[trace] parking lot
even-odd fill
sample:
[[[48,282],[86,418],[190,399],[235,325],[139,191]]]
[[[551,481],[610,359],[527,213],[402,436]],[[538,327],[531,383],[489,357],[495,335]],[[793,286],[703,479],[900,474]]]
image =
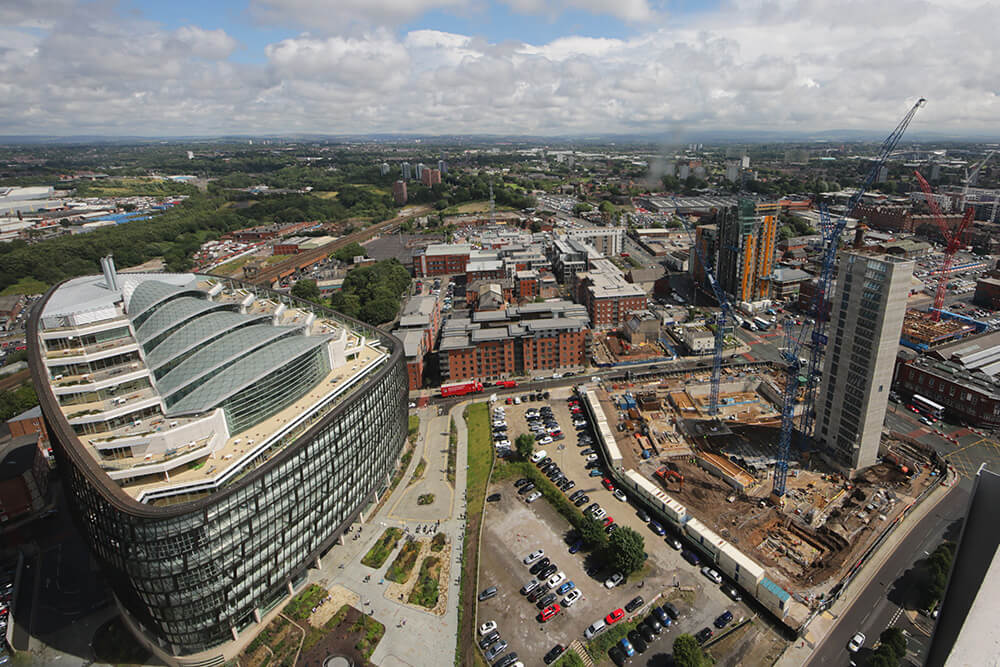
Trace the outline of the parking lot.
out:
[[[567,539],[572,526],[543,499],[527,504],[514,486],[516,476],[493,485],[488,492],[500,494],[500,500],[487,504],[481,548],[480,590],[492,585],[498,586],[498,596],[479,604],[478,623],[494,620],[502,637],[525,665],[541,665],[544,654],[556,643],[566,646],[574,640],[584,641],[583,633],[587,626],[641,594],[646,603],[633,613],[645,617],[652,601],[671,600],[680,611],[680,619],[657,636],[642,655],[636,654],[627,664],[662,664],[678,632],[697,633],[725,610],[731,610],[736,620],[750,615],[748,608],[725,597],[719,587],[706,579],[639,518],[630,502],[616,499],[601,483],[601,477],[589,477],[567,402],[568,391],[553,392],[551,401],[504,405],[510,442],[529,430],[524,415],[527,410],[549,405],[566,438],[534,449],[543,449],[576,484],[567,495],[582,489],[593,502],[598,502],[617,523],[631,526],[645,538],[649,559],[644,569],[611,591],[602,586],[607,572],[597,572],[593,577],[586,575],[587,553],[570,554]],[[538,609],[519,590],[532,576],[522,559],[539,548],[584,595],[547,622],[540,622]]]

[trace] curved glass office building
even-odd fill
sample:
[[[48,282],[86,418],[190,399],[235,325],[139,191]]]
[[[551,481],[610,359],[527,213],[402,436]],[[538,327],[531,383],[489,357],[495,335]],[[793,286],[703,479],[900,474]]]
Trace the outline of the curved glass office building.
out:
[[[78,525],[105,572],[128,624],[162,658],[174,664],[217,665],[233,657],[276,611],[351,522],[387,487],[406,436],[406,373],[399,341],[373,328],[275,292],[216,277],[192,274],[117,274],[109,257],[101,275],[72,279],[52,289],[34,310],[29,326],[31,371]]]

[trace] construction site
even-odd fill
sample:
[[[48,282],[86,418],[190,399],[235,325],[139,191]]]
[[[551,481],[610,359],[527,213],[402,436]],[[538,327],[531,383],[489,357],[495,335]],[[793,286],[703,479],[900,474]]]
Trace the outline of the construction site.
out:
[[[935,320],[928,313],[915,310],[908,310],[905,316],[900,340],[909,347],[922,351],[978,333],[976,325],[968,320],[957,318]]]
[[[648,493],[682,504],[688,514],[765,569],[771,579],[807,610],[837,582],[894,516],[934,480],[930,455],[907,443],[884,440],[884,461],[850,481],[833,471],[818,457],[792,450],[783,502],[775,503],[772,494],[773,475],[778,456],[780,412],[761,388],[777,379],[778,372],[765,368],[755,372],[729,373],[720,380],[718,420],[704,420],[711,373],[695,373],[643,383],[609,385],[594,390],[620,458],[620,471],[652,483]],[[785,619],[794,628],[795,617]]]

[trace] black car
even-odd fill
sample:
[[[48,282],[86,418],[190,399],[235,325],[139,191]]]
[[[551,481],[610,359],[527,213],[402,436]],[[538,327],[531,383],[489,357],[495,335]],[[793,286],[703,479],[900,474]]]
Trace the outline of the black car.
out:
[[[712,637],[714,633],[711,628],[705,627],[696,634],[695,637],[699,645],[704,644],[708,639]]]
[[[582,495],[574,502],[575,507],[579,507],[587,503],[591,499],[586,495]]]
[[[569,496],[568,500],[572,501],[576,501],[580,496],[584,495],[584,491],[581,489],[576,491]]]
[[[586,469],[592,469],[600,467],[600,463],[599,458],[598,460],[588,461],[586,464]]]
[[[515,482],[514,486],[518,488],[526,484],[530,483],[530,479],[528,478],[521,478]]]
[[[546,474],[549,479],[553,479],[557,476],[562,474],[561,469],[557,466],[548,471]]]
[[[550,577],[557,572],[558,568],[555,564],[551,564],[539,573],[540,579],[546,579]]]
[[[550,649],[543,657],[544,664],[548,665],[555,661],[565,650],[564,646],[560,644],[557,644]]]
[[[618,524],[614,523],[613,523],[611,524],[610,524],[604,528],[605,532],[609,535],[613,533],[618,528]]]
[[[637,653],[642,654],[647,650],[648,646],[647,640],[636,630],[631,630],[627,636],[633,647]]]
[[[720,587],[724,594],[734,601],[737,602],[743,600],[739,591],[735,586],[728,584],[724,584]]]
[[[501,498],[501,494],[499,493],[495,493],[490,495],[485,499],[489,502],[496,502],[500,500]]]
[[[494,630],[481,639],[479,643],[480,648],[484,650],[500,638],[500,635],[498,631]]]
[[[551,561],[548,557],[544,557],[541,559],[530,568],[529,573],[533,575],[536,575],[544,569],[550,565]]]
[[[626,612],[633,612],[644,604],[644,599],[640,596],[636,596],[627,603],[625,604],[624,608]]]
[[[540,468],[540,471],[547,474],[549,470],[550,470],[558,466],[554,461],[550,461]]]
[[[510,652],[505,655],[498,660],[494,664],[493,662],[493,667],[508,667],[516,662],[517,662],[518,657],[516,652]]]
[[[679,612],[675,606],[669,602],[665,602],[662,606],[663,611],[672,619],[675,620],[679,617]]]
[[[561,489],[564,491],[568,491],[574,487],[575,487],[575,481],[571,480],[567,480],[561,484]]]
[[[642,521],[647,524],[650,519],[649,515],[641,508],[636,511],[636,516]]]
[[[618,644],[617,644],[608,650],[608,656],[617,667],[623,667],[626,663],[626,657],[623,651]]]
[[[537,465],[538,468],[541,468],[546,465],[552,461],[551,457],[545,457],[539,461]]]
[[[595,502],[588,506],[583,512],[584,514],[588,514],[598,507],[599,507],[599,504]]]
[[[518,491],[518,495],[523,495],[533,490],[535,486],[531,481],[527,484],[522,486]]]
[[[547,590],[544,585],[540,585],[528,594],[527,598],[530,602],[534,603],[538,601],[538,599],[547,594]],[[543,579],[539,577],[540,581],[544,581]]]
[[[651,631],[655,634],[659,634],[662,630],[663,626],[659,620],[657,619],[655,615],[651,614],[646,617],[644,621],[644,625],[648,626]]]
[[[714,623],[715,627],[720,629],[726,626],[733,619],[733,615],[731,611],[728,610],[715,619]]]
[[[536,607],[541,610],[547,607],[557,600],[558,598],[556,593],[549,592],[537,600]]]

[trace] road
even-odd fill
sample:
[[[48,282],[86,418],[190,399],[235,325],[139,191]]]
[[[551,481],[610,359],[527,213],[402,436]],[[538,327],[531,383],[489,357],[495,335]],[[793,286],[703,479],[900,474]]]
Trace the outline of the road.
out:
[[[895,625],[908,631],[912,635],[909,641],[910,657],[914,664],[921,664],[927,638],[914,629],[900,607],[906,592],[914,593],[914,587],[905,585],[906,573],[916,561],[926,557],[947,534],[952,540],[958,536],[956,521],[964,517],[972,481],[964,480],[950,491],[929,514],[918,523],[902,541],[876,575],[848,609],[808,662],[809,667],[850,665],[850,656],[845,646],[855,632],[861,631],[867,636],[866,647],[859,655],[864,659],[871,654],[871,648],[885,628]]]

